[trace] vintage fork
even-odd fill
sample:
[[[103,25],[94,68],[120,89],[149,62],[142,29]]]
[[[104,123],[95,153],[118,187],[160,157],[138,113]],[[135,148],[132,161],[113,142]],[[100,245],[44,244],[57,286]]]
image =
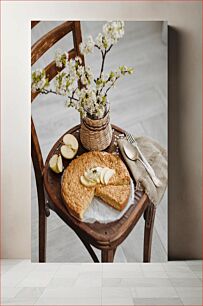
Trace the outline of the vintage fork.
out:
[[[124,134],[126,134],[126,138],[128,142],[132,144],[137,150],[145,165],[150,175],[151,176],[152,176],[155,183],[157,187],[159,187],[163,184],[161,182],[157,177],[154,171],[154,170],[148,162],[146,158],[144,156],[139,148],[135,139],[133,135],[127,132]]]

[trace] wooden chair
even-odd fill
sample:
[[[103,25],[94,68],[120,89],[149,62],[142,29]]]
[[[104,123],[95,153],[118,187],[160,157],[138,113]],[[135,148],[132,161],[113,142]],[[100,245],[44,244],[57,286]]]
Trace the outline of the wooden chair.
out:
[[[101,250],[101,262],[113,262],[116,249],[130,233],[142,215],[145,217],[144,247],[143,262],[149,262],[150,260],[153,227],[155,215],[155,208],[153,204],[149,202],[147,195],[139,192],[135,192],[135,199],[136,205],[132,205],[120,220],[106,224],[101,224],[97,222],[90,224],[82,222],[74,218],[68,211],[62,201],[60,190],[60,185],[61,175],[53,173],[49,168],[49,160],[54,153],[59,150],[63,136],[54,144],[44,164],[38,139],[33,120],[31,118],[31,145],[32,159],[35,173],[37,189],[38,199],[39,227],[39,262],[46,262],[46,220],[50,213],[49,209],[53,210],[67,225],[73,229],[84,245],[91,256],[94,262],[99,262],[97,257],[91,246],[93,246]],[[79,45],[82,40],[80,26],[80,22],[76,21],[66,21],[46,34],[41,38],[32,46],[31,55],[31,61],[32,65],[51,47],[59,40],[68,33],[72,31],[74,45],[73,49],[69,51],[69,58],[74,58],[77,54],[81,57],[84,65],[84,59],[80,53],[79,49]],[[79,155],[86,151],[82,146],[79,137],[79,133],[80,125],[78,125],[63,134],[72,133],[78,139],[79,145]],[[53,61],[45,69],[50,80],[54,78],[59,70]],[[114,137],[125,131],[113,125],[113,140],[106,152],[115,152]],[[32,28],[37,25],[40,21],[34,21],[30,24]],[[32,103],[38,94],[32,93],[31,97]],[[64,166],[66,167],[70,161],[64,160]]]

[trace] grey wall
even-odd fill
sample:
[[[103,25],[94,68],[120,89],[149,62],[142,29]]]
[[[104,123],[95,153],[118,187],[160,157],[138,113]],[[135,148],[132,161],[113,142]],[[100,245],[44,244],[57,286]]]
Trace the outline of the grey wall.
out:
[[[181,29],[169,26],[169,97],[168,104],[169,126],[169,203],[168,207],[169,213],[169,227],[168,231],[169,235],[169,259],[181,259],[185,258],[189,259],[202,257],[202,245],[201,241],[202,229],[202,211],[201,192],[202,188],[201,157],[201,77],[201,35],[200,24],[191,22],[192,29],[179,30]]]
[[[169,26],[175,30],[170,49],[170,80],[169,87],[170,91],[169,102],[169,160],[170,164],[169,171],[169,259],[200,258],[202,253],[201,242],[201,139],[201,71],[202,64],[201,47],[201,1],[174,1],[110,2],[63,2],[57,3],[51,2],[20,2],[11,1],[2,3],[2,105],[2,178],[2,197],[1,230],[2,258],[30,258],[31,243],[30,228],[30,197],[30,172],[31,168],[30,151],[30,107],[29,103],[30,71],[30,20],[64,20],[68,19],[89,20],[121,19],[128,20],[168,20]]]

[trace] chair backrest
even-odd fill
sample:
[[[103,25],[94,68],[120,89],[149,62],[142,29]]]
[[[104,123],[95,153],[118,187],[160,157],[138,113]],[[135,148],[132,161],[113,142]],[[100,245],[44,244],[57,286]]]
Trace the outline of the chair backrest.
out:
[[[49,49],[56,43],[66,35],[71,32],[73,37],[73,49],[69,50],[65,50],[69,53],[69,59],[80,55],[84,66],[84,57],[80,52],[79,45],[82,40],[81,30],[79,21],[66,21],[61,24],[50,31],[43,36],[32,46],[31,51],[31,66]],[[40,211],[45,208],[43,206],[45,201],[43,185],[43,170],[44,166],[43,159],[33,119],[31,117],[31,149],[32,159],[35,175],[37,187],[39,207]],[[46,74],[50,82],[55,77],[58,72],[63,70],[55,66],[55,60],[45,67]],[[37,25],[41,21],[31,21],[31,29]],[[39,93],[31,93],[31,101],[32,103]]]

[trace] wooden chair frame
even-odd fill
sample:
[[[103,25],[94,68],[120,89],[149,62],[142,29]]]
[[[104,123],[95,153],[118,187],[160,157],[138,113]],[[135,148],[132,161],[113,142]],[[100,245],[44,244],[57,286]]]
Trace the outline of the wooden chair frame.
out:
[[[56,206],[50,196],[52,192],[46,193],[49,188],[46,169],[48,168],[44,164],[40,147],[33,119],[31,117],[31,152],[37,187],[39,223],[39,262],[46,262],[46,227],[47,229],[46,219],[50,213],[49,209],[51,209],[57,213],[62,220],[74,230],[88,251],[94,262],[99,262],[97,257],[91,246],[91,244],[100,249],[101,249],[101,262],[113,262],[117,246],[124,240],[131,231],[143,213],[144,213],[145,222],[144,243],[144,247],[143,262],[150,262],[153,227],[155,215],[155,206],[149,202],[148,198],[144,193],[139,200],[136,207],[128,217],[127,221],[125,221],[125,230],[123,235],[111,239],[111,236],[107,236],[106,241],[101,234],[96,241],[91,235],[87,237],[83,234],[87,226],[81,222],[79,224],[69,216],[67,219],[67,211],[63,208]],[[49,32],[42,37],[32,46],[31,53],[31,63],[32,65],[50,48],[63,37],[72,31],[73,37],[73,42],[74,48],[69,51],[69,58],[73,58],[76,56],[80,56],[84,65],[84,57],[80,54],[79,45],[82,40],[80,25],[80,21],[66,21]],[[61,70],[56,66],[53,60],[45,69],[47,75],[50,81],[56,76],[57,72]],[[39,93],[31,93],[31,101],[32,103]],[[40,21],[31,21],[31,28],[37,25]],[[54,148],[58,145],[59,140],[50,152],[47,161],[53,152]],[[75,132],[79,126],[77,126],[68,132]],[[116,131],[124,132],[116,127],[114,127]]]

